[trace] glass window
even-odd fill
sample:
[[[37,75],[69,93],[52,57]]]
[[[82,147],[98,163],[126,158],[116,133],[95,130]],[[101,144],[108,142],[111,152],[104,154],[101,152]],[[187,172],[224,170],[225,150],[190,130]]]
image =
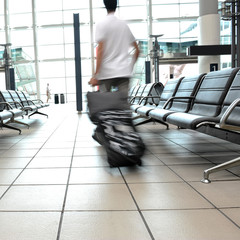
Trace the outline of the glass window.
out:
[[[53,93],[58,93],[56,94],[64,93],[66,92],[66,88],[65,79],[64,77],[62,78],[57,78],[47,79],[49,80],[48,82],[50,86],[52,94]],[[43,90],[46,91],[46,89]],[[53,95],[52,97],[54,97]]]
[[[0,15],[4,15],[4,1],[0,1]]]
[[[193,16],[198,16],[199,14],[199,4],[195,3],[196,4],[181,4],[180,7],[180,17]]]
[[[73,61],[69,60],[71,61],[67,61],[65,62],[66,70],[66,76],[69,77],[74,77],[75,75],[75,61],[71,60]]]
[[[121,19],[127,19],[125,20],[136,19],[146,19],[147,17],[146,7],[140,6],[137,6],[133,7],[120,7],[119,10],[119,15]]]
[[[39,70],[40,78],[55,78],[64,77],[65,75],[65,70],[64,61],[56,61],[52,62],[40,62],[39,65]]]
[[[58,44],[63,43],[63,28],[61,27],[56,28],[52,27],[48,27],[50,28],[39,28],[38,33],[38,40],[40,45],[49,44]]]
[[[75,58],[74,48],[74,44],[68,44],[66,45],[65,46],[65,57],[68,58]]]
[[[178,4],[179,2],[179,0],[152,0],[152,5],[157,4]]]
[[[92,0],[92,7],[94,8],[103,7],[104,8],[105,7],[103,1],[99,0],[101,1],[97,0]]]
[[[120,3],[117,5],[122,6],[127,6],[131,5],[133,6],[140,5],[144,5],[145,7],[146,3],[146,0],[141,0],[135,1],[137,0],[119,0],[118,2]]]
[[[33,46],[33,31],[31,29],[28,29],[24,30],[12,30],[11,33],[11,41],[13,46]]]
[[[0,29],[4,29],[5,24],[4,20],[4,16],[2,15],[0,15]]]
[[[199,0],[180,0],[180,4],[183,3],[195,3],[193,2],[198,3],[199,3]]]
[[[128,25],[133,34],[136,39],[146,39],[148,38],[147,23],[139,22],[137,23],[129,23]]]
[[[0,31],[0,35],[1,43],[6,43],[5,36],[5,31]]]
[[[34,50],[33,46],[28,46],[30,47],[26,46],[22,48],[22,54],[24,58],[24,59],[29,60],[33,60],[35,55],[34,54]]]
[[[73,26],[69,27],[64,27],[64,42],[67,43],[74,43],[74,31]],[[81,32],[81,28],[80,26],[80,30]],[[82,39],[81,40],[82,42]]]
[[[84,76],[91,76],[92,74],[91,60],[85,59],[87,60],[83,59],[81,62],[82,74]]]
[[[152,15],[154,19],[163,18],[175,18],[179,17],[179,5],[154,5],[152,8]]]
[[[83,1],[71,0],[63,0],[63,9],[76,9],[85,8],[89,8],[89,1],[85,0],[84,1],[82,0]]]
[[[75,78],[66,78],[67,90],[67,92],[72,93],[76,93],[76,84],[75,80],[76,82]]]
[[[12,27],[29,26],[29,27],[32,26],[32,14],[30,13],[26,13],[28,14],[15,14],[11,15],[10,20],[10,26]]]
[[[177,21],[173,21],[171,22],[153,22],[153,34],[164,34],[162,38],[178,38],[179,36],[179,27],[180,29],[179,22]]]
[[[198,27],[196,19],[195,21],[185,20],[187,21],[180,21],[180,37],[182,38],[197,37],[198,35]]]
[[[101,8],[103,9],[93,9],[93,21],[96,23],[100,21],[102,19],[107,15],[107,12],[105,8]]]
[[[90,42],[90,30],[89,25],[80,25],[80,39],[81,43]],[[64,27],[64,39],[65,43],[74,43],[74,31],[72,26],[70,27]]]
[[[7,1],[9,2],[9,10],[10,14],[15,13],[25,13],[30,12],[31,14],[32,10],[32,0],[24,0],[24,4],[23,1],[16,0]]]
[[[36,7],[37,11],[51,11],[62,10],[62,0],[35,0],[36,2]],[[22,1],[16,0],[17,1],[21,2]]]
[[[79,13],[79,18],[81,23],[89,23],[90,19],[89,9],[85,9],[83,10],[71,10],[65,11],[63,12],[64,16],[63,20],[65,24],[66,23],[73,23],[73,14],[78,13]]]
[[[48,46],[39,46],[38,53],[40,61],[41,60],[49,59],[53,59],[64,58],[64,46],[62,45],[52,45]]]
[[[41,26],[42,25],[60,24],[62,23],[62,11],[56,11],[52,12],[40,12],[36,14],[37,18],[37,25]]]

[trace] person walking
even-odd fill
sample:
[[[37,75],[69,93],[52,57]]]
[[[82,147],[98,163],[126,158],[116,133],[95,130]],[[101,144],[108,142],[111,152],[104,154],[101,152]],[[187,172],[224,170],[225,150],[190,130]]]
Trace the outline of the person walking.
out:
[[[103,2],[107,11],[107,16],[99,22],[96,26],[96,32],[95,37],[98,44],[97,50],[96,63],[96,69],[95,73],[90,80],[89,83],[93,86],[99,85],[99,92],[109,92],[113,88],[117,89],[118,91],[122,92],[127,102],[128,93],[129,81],[132,74],[133,68],[136,61],[139,55],[139,49],[134,36],[125,21],[120,20],[114,15],[117,7],[117,0],[103,0]],[[134,53],[131,57],[129,53],[131,48],[134,48]]]
[[[48,102],[51,98],[51,94],[49,86],[49,83],[47,83],[46,93],[47,97],[47,101],[45,102],[49,103]]]

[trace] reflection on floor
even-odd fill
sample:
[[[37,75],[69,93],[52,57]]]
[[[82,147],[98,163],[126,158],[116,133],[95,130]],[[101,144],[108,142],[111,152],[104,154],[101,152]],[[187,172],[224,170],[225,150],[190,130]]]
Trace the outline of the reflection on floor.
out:
[[[87,114],[78,114],[73,106],[65,104],[63,105],[51,105],[47,110],[49,117],[39,116],[23,120],[31,125],[30,129],[24,128],[21,136],[15,131],[7,129],[0,130],[0,240],[128,240],[146,240],[150,239],[167,240],[240,240],[240,168],[233,168],[228,171],[219,172],[211,175],[212,184],[204,184],[200,182],[204,169],[239,155],[240,151],[240,146],[188,130],[178,130],[172,125],[169,130],[158,124],[147,124],[137,128],[147,146],[142,167],[133,167],[109,168],[106,158],[105,150],[92,139],[91,135],[95,127],[89,120]]]

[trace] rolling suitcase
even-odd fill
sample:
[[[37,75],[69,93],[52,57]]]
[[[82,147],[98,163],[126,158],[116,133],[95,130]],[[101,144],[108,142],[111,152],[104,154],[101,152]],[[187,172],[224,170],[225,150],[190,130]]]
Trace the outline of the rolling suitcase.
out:
[[[131,115],[131,111],[121,110],[115,110],[113,111],[106,111],[102,112],[97,115],[98,121],[97,127],[93,138],[105,147],[107,153],[108,161],[110,167],[115,167],[137,165],[141,165],[141,158],[144,154],[145,146],[141,138],[135,129],[132,123]]]

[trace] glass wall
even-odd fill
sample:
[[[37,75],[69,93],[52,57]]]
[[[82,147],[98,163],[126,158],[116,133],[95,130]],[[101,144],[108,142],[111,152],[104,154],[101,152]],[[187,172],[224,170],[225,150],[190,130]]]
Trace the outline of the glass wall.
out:
[[[86,0],[82,1],[70,0],[26,0],[22,1],[16,0],[8,0],[8,8],[5,14],[8,14],[9,34],[8,39],[12,44],[12,49],[15,53],[14,58],[17,86],[27,91],[32,94],[38,94],[44,102],[46,98],[45,94],[47,84],[49,82],[52,95],[63,93],[67,102],[71,102],[75,101],[76,90],[75,83],[74,44],[73,23],[73,13],[79,13],[80,17],[81,52],[82,61],[83,93],[84,94],[91,89],[88,82],[95,67],[96,45],[94,39],[96,23],[106,15],[106,11],[102,0]],[[186,57],[186,48],[193,45],[197,44],[197,34],[198,30],[197,21],[199,9],[199,0],[118,0],[118,7],[115,15],[127,22],[138,42],[141,50],[141,54],[135,67],[133,79],[140,82],[145,82],[145,61],[150,58],[149,53],[152,47],[152,39],[149,38],[149,34],[164,34],[159,40],[164,63],[160,65],[160,80],[164,82],[168,80],[171,76],[179,76],[179,74],[190,74],[191,70],[195,72],[196,64],[179,63],[177,64],[171,64],[171,59],[181,59]],[[1,43],[5,43],[5,29],[6,29],[4,17],[4,1],[0,1],[0,37]],[[229,44],[230,40],[230,29],[229,22],[223,22],[221,43]]]

